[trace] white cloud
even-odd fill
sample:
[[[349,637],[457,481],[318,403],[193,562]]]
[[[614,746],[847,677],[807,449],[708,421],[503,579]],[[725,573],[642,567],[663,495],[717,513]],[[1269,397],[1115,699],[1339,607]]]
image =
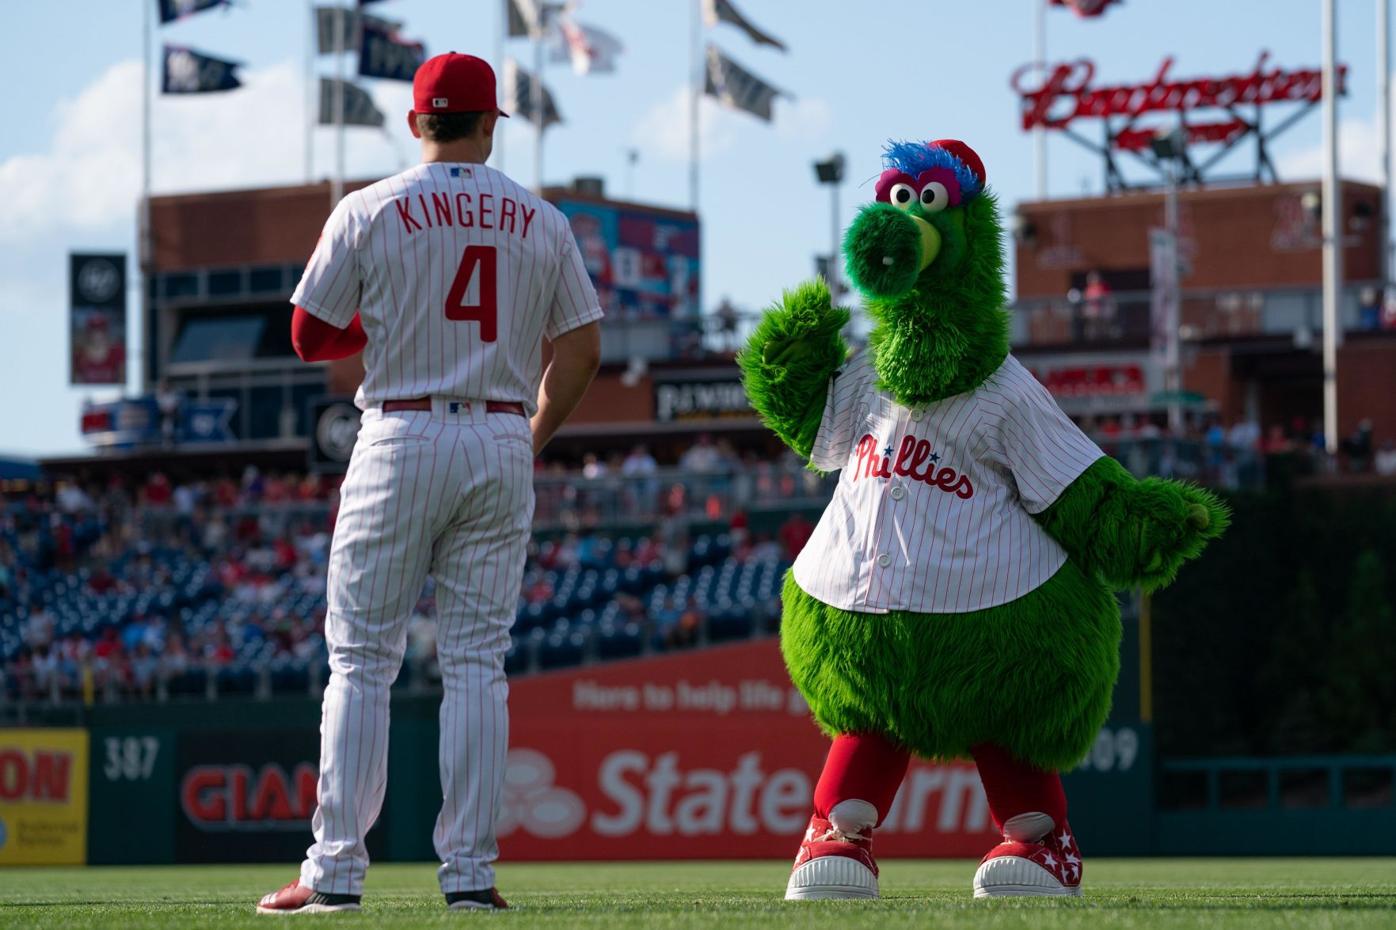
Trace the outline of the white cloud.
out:
[[[1339,124],[1339,164],[1342,177],[1357,180],[1381,183],[1381,141],[1375,112],[1370,119],[1342,119]],[[1321,139],[1311,145],[1277,156],[1275,160],[1279,177],[1284,181],[1317,179],[1322,176],[1324,168],[1323,146]],[[1313,136],[1318,136],[1321,131],[1316,124]]]
[[[0,202],[0,241],[60,230],[91,230],[134,220],[141,175],[141,63],[133,60],[114,64],[73,100],[59,104],[52,141],[43,153],[14,156],[0,163],[0,188],[8,193]],[[155,96],[152,114],[152,188],[156,194],[288,183],[304,181],[305,85],[299,66],[286,63],[240,72],[245,86],[229,93],[183,96]],[[410,88],[406,83],[379,82],[369,90],[387,117],[388,133],[360,128],[347,129],[347,163],[350,176],[375,176],[395,169],[413,153],[402,116],[411,106]],[[316,177],[326,177],[334,168],[334,130],[317,129],[315,147]]]
[[[655,104],[641,116],[631,133],[632,142],[667,159],[682,160],[688,159],[691,134],[690,121],[690,89],[685,85],[679,87],[663,100]],[[699,137],[700,157],[705,158],[731,150],[744,130],[762,125],[751,116],[728,109],[705,94],[699,101]],[[773,125],[776,132],[786,139],[805,141],[817,140],[828,134],[833,122],[832,108],[822,98],[799,98],[793,101],[782,97],[775,104]]]
[[[85,397],[110,393],[67,386],[66,253],[72,250],[134,251],[136,214],[141,182],[141,63],[126,60],[108,68],[74,98],[55,106],[51,136],[35,139],[32,150],[0,160],[0,334],[0,366],[12,385],[20,385],[36,403],[0,405],[0,438],[9,449],[69,451],[79,448],[78,407]],[[305,79],[298,65],[285,63],[241,72],[244,87],[228,93],[155,98],[153,112],[153,187],[155,194],[302,182],[304,178]],[[360,128],[347,130],[347,164],[350,177],[382,177],[416,155],[402,115],[411,107],[409,85],[378,81],[369,89],[388,118],[388,133]],[[315,177],[324,178],[333,167],[333,130],[318,129],[315,141]],[[139,349],[140,337],[133,316],[129,337],[133,350]]]

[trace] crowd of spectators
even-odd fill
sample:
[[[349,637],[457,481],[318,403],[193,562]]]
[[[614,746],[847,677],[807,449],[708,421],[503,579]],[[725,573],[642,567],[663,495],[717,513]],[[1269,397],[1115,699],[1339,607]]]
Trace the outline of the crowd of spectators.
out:
[[[166,683],[196,669],[210,676],[255,659],[261,666],[282,661],[306,668],[324,660],[325,577],[337,504],[337,481],[316,476],[264,473],[250,467],[239,477],[173,483],[162,473],[85,485],[64,481],[0,499],[0,692],[28,700],[57,694],[96,697],[117,693],[150,699]],[[640,448],[620,463],[631,481],[654,479],[667,509],[643,531],[615,537],[584,527],[532,545],[520,604],[551,599],[557,579],[574,569],[602,570],[654,565],[670,580],[686,574],[693,543],[686,485],[659,482],[657,464]],[[691,645],[704,619],[697,603],[665,604],[654,610],[634,594],[619,593],[616,602],[625,619],[653,627],[663,645]],[[735,563],[786,557],[787,545],[770,535],[748,535],[744,512],[725,513]],[[430,660],[434,654],[435,607],[429,584],[410,626],[409,660]]]
[[[1121,459],[1134,473],[1193,479],[1230,490],[1261,488],[1269,478],[1281,475],[1361,475],[1396,476],[1396,441],[1375,439],[1371,421],[1363,419],[1351,434],[1340,439],[1337,454],[1330,453],[1320,424],[1301,417],[1263,427],[1257,420],[1245,418],[1229,421],[1213,415],[1185,418],[1183,429],[1173,432],[1154,418],[1125,415],[1083,419],[1081,426],[1106,451]]]
[[[24,698],[60,692],[91,693],[113,689],[149,697],[159,683],[195,667],[220,668],[251,652],[308,661],[323,652],[323,612],[297,609],[323,600],[324,577],[333,522],[334,484],[312,475],[264,474],[250,467],[241,477],[175,484],[158,471],[139,481],[117,479],[88,487],[64,480],[51,489],[7,498],[0,514],[0,608],[7,621],[1,629],[5,682],[10,692]],[[191,606],[212,603],[219,609],[211,616],[200,616]]]
[[[823,501],[832,490],[833,480],[819,476],[805,468],[803,460],[788,450],[774,457],[749,449],[739,452],[730,441],[702,434],[668,467],[662,467],[645,444],[636,445],[626,453],[585,453],[579,470],[560,462],[538,465],[535,472],[535,525],[576,530],[634,521],[650,521],[654,515],[679,516],[697,520],[726,520],[755,501],[778,501],[795,504]]]

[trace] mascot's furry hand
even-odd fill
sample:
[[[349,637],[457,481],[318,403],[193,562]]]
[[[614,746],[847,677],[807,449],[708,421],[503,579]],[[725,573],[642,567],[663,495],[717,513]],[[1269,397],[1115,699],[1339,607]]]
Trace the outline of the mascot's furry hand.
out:
[[[737,358],[749,398],[761,418],[788,445],[805,458],[810,454],[824,409],[828,380],[845,361],[848,348],[839,333],[849,320],[847,309],[834,307],[824,279],[814,279],[784,293],[780,304],[769,309]]]
[[[1214,493],[1186,483],[1157,478],[1135,479],[1116,461],[1105,456],[1088,468],[1039,519],[1047,531],[1062,544],[1074,561],[1118,590],[1138,585],[1151,592],[1171,582],[1184,562],[1198,556],[1209,541],[1222,535],[1230,521],[1230,510]]]

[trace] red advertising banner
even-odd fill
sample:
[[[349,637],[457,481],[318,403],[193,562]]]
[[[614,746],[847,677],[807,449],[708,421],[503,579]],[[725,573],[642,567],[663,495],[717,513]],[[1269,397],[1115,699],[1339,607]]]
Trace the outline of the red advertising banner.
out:
[[[499,831],[502,855],[508,860],[793,857],[809,818],[812,792],[829,745],[786,675],[775,640],[769,639],[533,677],[512,684],[510,753]],[[877,837],[878,854],[917,857],[981,856],[996,840],[978,774],[969,763],[944,766],[915,763]]]

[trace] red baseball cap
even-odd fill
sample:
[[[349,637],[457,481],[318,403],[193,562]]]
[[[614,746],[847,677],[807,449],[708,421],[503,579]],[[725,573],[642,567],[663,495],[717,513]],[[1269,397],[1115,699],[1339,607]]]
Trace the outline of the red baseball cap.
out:
[[[415,73],[413,83],[414,111],[423,114],[493,111],[504,117],[510,115],[498,108],[496,93],[496,79],[494,71],[487,62],[476,56],[448,52],[431,58],[422,64]]]

